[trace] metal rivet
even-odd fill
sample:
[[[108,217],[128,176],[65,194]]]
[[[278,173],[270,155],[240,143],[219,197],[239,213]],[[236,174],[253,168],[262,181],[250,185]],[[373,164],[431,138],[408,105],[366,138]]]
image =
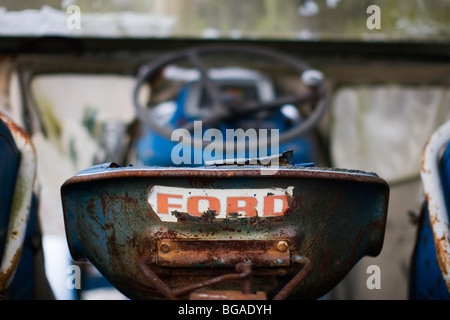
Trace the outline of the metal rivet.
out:
[[[286,241],[279,241],[276,246],[277,248],[280,252],[284,252],[288,250],[288,245]]]
[[[164,244],[161,245],[160,248],[161,251],[166,253],[170,251],[170,247],[169,245],[164,243]]]

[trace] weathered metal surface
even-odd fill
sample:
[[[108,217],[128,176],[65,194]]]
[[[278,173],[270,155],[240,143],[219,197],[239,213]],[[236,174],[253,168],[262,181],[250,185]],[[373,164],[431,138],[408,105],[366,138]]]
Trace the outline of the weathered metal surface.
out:
[[[439,163],[442,151],[449,143],[450,139],[450,121],[440,127],[430,138],[425,145],[422,156],[421,177],[428,206],[430,221],[437,258],[438,263],[448,290],[450,291],[450,231],[449,216],[443,189],[443,185],[440,175]]]
[[[75,259],[85,258],[91,261],[109,281],[130,298],[148,298],[167,297],[157,286],[167,288],[165,292],[194,286],[236,272],[228,265],[237,262],[256,262],[252,271],[252,289],[266,293],[269,299],[273,299],[282,288],[288,287],[281,297],[298,299],[319,298],[336,285],[363,256],[379,254],[383,243],[388,204],[389,188],[385,181],[374,174],[357,171],[288,166],[281,166],[277,173],[269,176],[262,174],[259,166],[226,166],[194,168],[122,167],[106,164],[92,167],[67,180],[61,188],[66,230],[70,251]],[[227,196],[240,190],[248,195],[251,189],[267,190],[266,199],[258,198],[261,193],[255,192],[255,201],[249,198],[238,209],[248,210],[240,215],[216,216],[213,210],[205,210],[201,216],[194,212],[181,214],[177,211],[187,199],[176,194],[160,199],[169,199],[166,205],[177,219],[171,222],[161,220],[155,210],[163,211],[166,207],[153,209],[148,196],[155,186],[186,190],[221,190],[224,199],[207,198],[209,205],[218,207]],[[290,190],[286,194],[276,196],[282,209],[271,208],[277,215],[262,215],[252,211],[260,201],[271,204],[272,190]],[[216,283],[211,288],[205,287],[201,290],[242,290],[239,280]],[[170,259],[161,259],[165,250],[169,252],[174,243],[177,249],[187,249],[187,260],[176,268],[174,263],[182,260],[180,251]],[[229,252],[224,252],[226,246],[214,245],[220,255],[205,256],[207,244],[220,243],[221,240],[231,246]],[[193,263],[196,253],[189,241],[198,241],[201,266]],[[214,263],[214,257],[226,257],[224,265]],[[281,258],[281,264],[269,263],[271,254],[276,259]],[[257,258],[253,249],[258,250],[266,256]],[[311,263],[307,269],[302,257],[306,257]],[[152,279],[160,279],[156,286]],[[287,252],[290,263],[286,264]],[[265,247],[261,243],[272,244]]]
[[[8,127],[3,121],[0,121],[0,190],[1,190],[0,197],[0,262],[1,262],[5,246],[9,221],[9,213],[10,213],[16,180],[20,157],[20,153],[15,145],[14,140]],[[8,286],[11,272],[4,272],[0,274],[0,299]]]
[[[176,240],[163,240],[158,243],[158,251],[156,263],[160,266],[167,267],[233,267],[237,264],[243,261],[251,261],[252,265],[258,267],[274,267],[289,266],[290,262],[290,255],[288,246],[285,241],[257,240],[212,240],[178,239]]]
[[[4,123],[8,128],[13,139],[14,146],[11,146],[14,152],[18,151],[18,166],[16,165],[1,168],[1,170],[17,170],[15,181],[10,185],[15,189],[9,205],[2,203],[0,214],[8,217],[8,223],[1,262],[0,271],[0,294],[4,292],[9,286],[13,278],[21,257],[27,224],[28,222],[36,171],[36,159],[34,147],[30,138],[26,132],[4,114],[0,112],[0,121]],[[2,192],[8,193],[7,189],[11,186],[5,186],[6,188]]]

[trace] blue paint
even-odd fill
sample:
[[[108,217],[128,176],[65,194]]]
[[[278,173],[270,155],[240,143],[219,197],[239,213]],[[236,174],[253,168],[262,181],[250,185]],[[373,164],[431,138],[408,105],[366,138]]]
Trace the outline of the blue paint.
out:
[[[141,136],[135,143],[137,158],[138,163],[147,166],[174,166],[171,157],[172,150],[178,145],[179,141],[172,141],[156,133],[146,126],[142,126],[142,132]],[[214,126],[221,132],[225,140],[227,129],[243,129],[256,127],[269,130],[274,129],[278,129],[280,135],[298,125],[300,120],[294,120],[285,115],[280,108],[274,110],[268,111],[264,118],[256,119],[254,114],[247,115],[243,115],[236,119],[223,121]],[[293,150],[293,156],[292,163],[300,163],[309,166],[315,159],[317,151],[311,133],[306,133],[301,136],[296,137],[280,145],[278,149],[273,151],[277,154],[290,150]],[[197,86],[187,83],[174,101],[176,108],[165,126],[175,129],[182,127],[184,124],[202,120],[201,115],[190,115],[187,109],[194,108],[209,108],[205,106],[188,106],[189,101],[188,96],[193,94],[191,91],[198,89]],[[202,149],[192,147],[190,150],[190,163],[183,163],[183,167],[192,166],[196,167],[204,165],[206,161],[217,160],[208,157],[210,153],[204,154]],[[234,158],[251,158],[248,151],[244,154],[240,154],[234,153]],[[267,154],[258,154],[258,157],[273,155],[271,150],[267,150]],[[202,126],[202,135],[209,128]],[[200,163],[194,159],[202,159]],[[239,86],[239,79],[237,82],[235,86]]]
[[[450,299],[450,294],[447,288],[440,268],[438,264],[432,229],[430,222],[429,214],[426,201],[422,206],[420,223],[418,228],[412,260],[411,273],[410,298],[416,300],[446,300]],[[449,143],[441,159],[439,166],[440,176],[447,208],[450,208],[450,143]]]
[[[294,166],[305,167],[310,167],[314,166],[314,162],[311,162],[307,163],[302,163],[294,164]]]

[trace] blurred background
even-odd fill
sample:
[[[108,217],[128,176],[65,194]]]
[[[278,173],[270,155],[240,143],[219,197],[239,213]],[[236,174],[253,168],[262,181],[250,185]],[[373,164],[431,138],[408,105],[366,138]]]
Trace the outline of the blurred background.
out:
[[[61,205],[60,186],[78,172],[94,164],[113,161],[125,165],[129,162],[128,147],[133,137],[131,129],[136,118],[132,94],[140,66],[167,52],[193,45],[206,43],[255,44],[276,49],[301,59],[324,74],[327,88],[328,108],[318,127],[322,150],[317,165],[375,172],[389,183],[391,191],[384,245],[380,256],[363,258],[326,298],[333,299],[408,299],[411,259],[416,238],[418,213],[424,198],[419,174],[423,147],[430,136],[440,125],[450,119],[450,2],[443,0],[282,0],[186,0],[102,1],[72,0],[34,1],[0,0],[0,109],[28,132],[36,149],[37,161],[36,192],[39,198],[38,215],[41,229],[46,278],[56,299],[126,299],[105,282],[93,283],[92,290],[72,290],[67,287],[67,267],[73,264],[67,246]],[[379,265],[381,272],[381,289],[369,290],[366,285],[368,265]],[[94,278],[96,272],[92,266],[80,264],[83,270]],[[376,5],[381,11],[367,11],[371,5]]]

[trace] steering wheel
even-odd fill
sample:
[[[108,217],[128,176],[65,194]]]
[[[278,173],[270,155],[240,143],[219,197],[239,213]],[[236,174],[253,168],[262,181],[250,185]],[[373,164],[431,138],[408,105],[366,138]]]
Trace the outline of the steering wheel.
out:
[[[201,119],[203,127],[212,126],[228,118],[232,115],[234,116],[276,109],[288,104],[310,103],[313,107],[312,113],[298,124],[279,134],[279,145],[301,135],[316,126],[324,113],[326,105],[324,78],[321,72],[310,68],[307,64],[292,56],[267,48],[250,45],[243,45],[215,44],[213,45],[202,45],[191,47],[163,55],[143,67],[145,71],[139,74],[133,93],[133,100],[137,115],[140,121],[155,132],[170,140],[173,130],[166,125],[162,125],[156,121],[151,109],[145,108],[141,105],[138,98],[141,87],[151,79],[166,66],[178,60],[187,59],[200,74],[200,80],[212,102],[213,113]],[[230,108],[223,104],[218,86],[211,80],[208,70],[203,62],[203,55],[217,54],[222,53],[226,58],[229,53],[249,54],[255,56],[261,56],[285,63],[301,75],[301,79],[307,90],[296,95],[280,97],[268,102],[244,102],[237,108]],[[181,127],[192,132],[194,123],[188,123]],[[198,141],[196,145],[206,145],[203,141]],[[250,145],[246,145],[245,149],[249,150]],[[232,142],[233,148],[237,142]],[[223,147],[226,148],[226,144],[231,142],[226,142]]]

